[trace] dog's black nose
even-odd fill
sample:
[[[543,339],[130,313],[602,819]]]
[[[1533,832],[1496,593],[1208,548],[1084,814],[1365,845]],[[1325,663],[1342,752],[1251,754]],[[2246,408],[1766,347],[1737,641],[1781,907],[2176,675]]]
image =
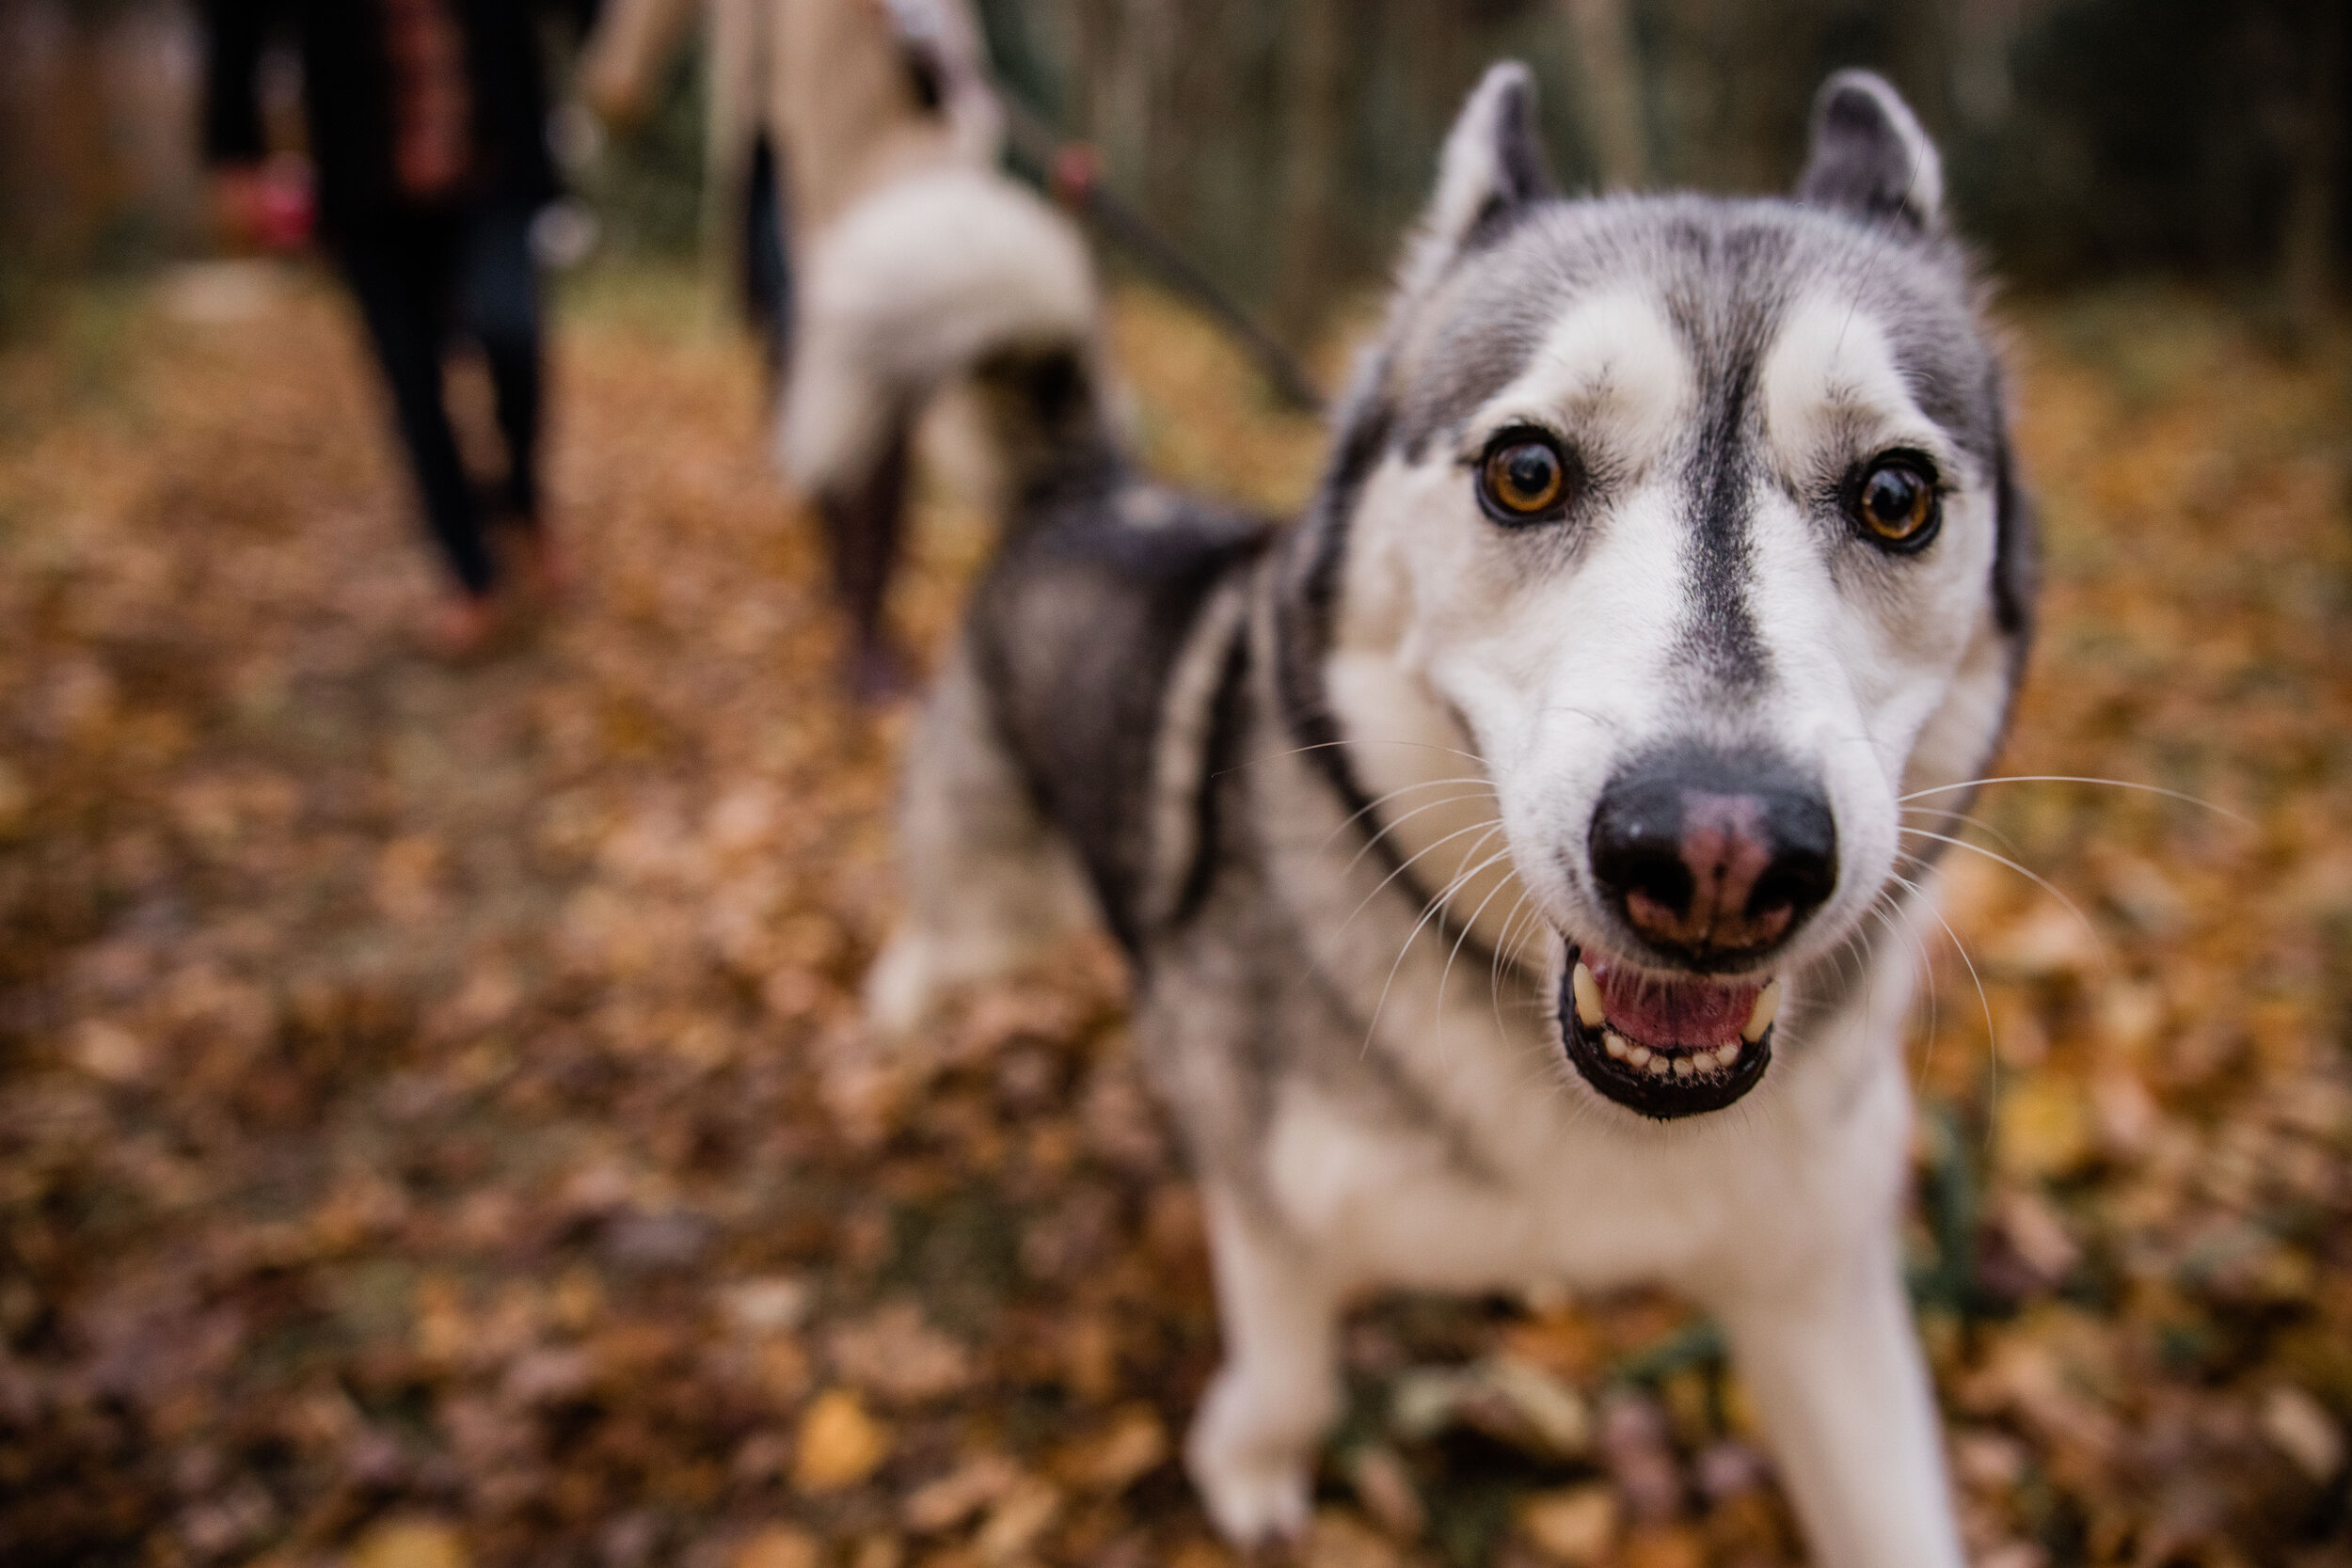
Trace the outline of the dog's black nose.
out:
[[[1590,863],[1600,892],[1631,930],[1654,947],[1699,969],[1733,967],[1759,958],[1785,941],[1831,894],[1836,879],[1836,827],[1822,791],[1768,754],[1708,752],[1679,752],[1622,771],[1603,792],[1589,836]]]

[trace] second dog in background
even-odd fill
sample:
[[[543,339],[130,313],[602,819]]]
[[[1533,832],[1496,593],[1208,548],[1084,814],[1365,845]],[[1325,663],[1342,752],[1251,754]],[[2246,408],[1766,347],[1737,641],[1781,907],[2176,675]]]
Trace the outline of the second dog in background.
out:
[[[903,658],[886,630],[887,595],[901,551],[914,426],[933,396],[994,350],[1093,338],[1098,306],[1089,256],[1076,231],[1045,202],[996,170],[1004,122],[968,0],[708,0],[707,153],[722,208],[712,217],[722,253],[740,256],[754,318],[766,317],[780,387],[775,447],[787,483],[816,511],[824,531],[835,597],[850,626],[844,674],[852,695],[870,701],[893,695],[906,681]],[[601,26],[588,73],[593,97],[617,119],[640,110],[692,0],[617,0]]]
[[[1135,478],[1111,440],[1085,337],[994,355],[983,374],[1020,482],[1005,536],[915,745],[903,818],[909,915],[869,976],[869,1008],[883,1028],[911,1029],[950,987],[1022,962],[1093,905],[1133,957],[1139,1053],[1186,1135],[1209,1220],[1226,1354],[1187,1443],[1190,1469],[1219,1528],[1243,1543],[1303,1529],[1317,1442],[1337,1411],[1334,1331],[1344,1301],[1364,1289],[1669,1284],[1721,1322],[1819,1561],[1832,1568],[1957,1568],[1962,1561],[1931,1388],[1903,1296],[1898,1227],[1911,1107],[1900,1040],[1916,974],[1899,916],[1931,898],[1904,850],[1905,810],[1958,814],[2001,739],[2026,644],[2033,546],[2009,459],[2001,380],[1962,249],[1943,220],[1939,157],[1888,86],[1859,72],[1828,83],[1793,199],[1558,198],[1533,134],[1528,73],[1503,65],[1477,89],[1454,130],[1382,336],[1343,408],[1326,482],[1303,520],[1274,532]]]

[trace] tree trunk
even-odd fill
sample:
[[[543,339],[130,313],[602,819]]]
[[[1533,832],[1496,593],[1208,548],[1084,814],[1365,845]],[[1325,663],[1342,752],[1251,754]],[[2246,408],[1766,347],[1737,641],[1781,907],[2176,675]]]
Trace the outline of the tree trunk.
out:
[[[1332,293],[1335,180],[1346,109],[1342,78],[1344,0],[1293,0],[1282,79],[1282,171],[1277,216],[1280,261],[1275,293],[1276,330],[1294,350],[1303,350],[1318,328]]]
[[[2339,223],[2338,194],[2342,174],[2340,155],[2344,135],[2345,28],[2344,8],[2332,0],[2322,0],[2308,39],[2309,74],[2291,149],[2292,175],[2281,243],[2280,293],[2292,327],[2309,332],[2323,325],[2333,305],[2334,258]]]
[[[1560,0],[1572,41],[1580,91],[1576,110],[1586,141],[1595,156],[1600,184],[1605,189],[1637,189],[1650,182],[1650,163],[1641,66],[1633,38],[1628,0]]]

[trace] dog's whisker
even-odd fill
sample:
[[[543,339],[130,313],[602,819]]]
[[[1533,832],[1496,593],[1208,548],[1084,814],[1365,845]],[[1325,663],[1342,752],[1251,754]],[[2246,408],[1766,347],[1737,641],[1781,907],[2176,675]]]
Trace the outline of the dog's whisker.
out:
[[[1949,923],[1919,885],[1897,875],[1892,879],[1908,889],[1942,927],[1966,969],[1979,993],[1988,1035],[1988,1108],[1997,1107],[1999,1099],[1999,1061],[1995,1025],[1986,989],[1972,958]],[[1988,1116],[1988,1146],[1995,1119]]]
[[[1385,822],[1377,832],[1368,835],[1365,843],[1349,862],[1347,868],[1350,872],[1387,837],[1406,823],[1423,814],[1465,801],[1479,799],[1482,792],[1474,791],[1423,804]],[[1490,797],[1492,792],[1483,792]]]
[[[1452,841],[1483,829],[1484,834],[1464,855],[1465,859],[1479,852],[1488,838],[1502,830],[1502,824],[1498,821],[1483,824],[1474,823],[1438,839],[1398,865],[1373,889],[1334,932],[1334,936],[1343,933],[1358,916],[1394,881],[1419,861]],[[1433,907],[1442,901],[1433,899]]]
[[[1935,968],[1923,940],[1910,919],[1905,901],[1893,895],[1892,890],[1886,890],[1873,902],[1869,913],[1890,932],[1909,939],[1920,959],[1921,976],[1928,988],[1928,1016],[1927,1038],[1915,1092],[1924,1092],[1939,1019]],[[1897,915],[1902,916],[1901,926],[1897,925]]]
[[[1508,852],[1506,847],[1474,868],[1459,872],[1433,895],[1428,906],[1404,938],[1386,978],[1368,1022],[1360,1053],[1368,1053],[1394,978],[1423,929],[1445,907],[1452,895],[1466,879]],[[1495,830],[1490,828],[1488,834],[1478,841],[1465,857],[1466,861],[1484,847]]]
[[[1513,880],[1519,890],[1512,910],[1505,916],[1490,958],[1490,1003],[1499,1035],[1506,1032],[1501,1014],[1501,997],[1505,951],[1511,947],[1513,927],[1530,907],[1531,897],[1523,883],[1515,877]]]
[[[1378,745],[1411,747],[1448,753],[1486,767],[1486,759],[1471,752],[1436,743],[1397,739],[1351,738],[1315,743],[1260,754],[1214,772],[1209,776],[1219,778],[1260,764],[1323,750]]]
[[[1520,936],[1511,954],[1512,966],[1524,970],[1527,950],[1530,946],[1542,940],[1545,933],[1545,926],[1539,916],[1530,922],[1528,927]]]
[[[1507,847],[1470,869],[1460,872],[1432,897],[1429,905],[1406,936],[1387,975],[1369,1022],[1362,1051],[1368,1053],[1395,976],[1423,929],[1445,910],[1451,895],[1469,879],[1507,856],[1509,851]],[[1486,837],[1482,837],[1469,853],[1474,856],[1502,826],[1498,823],[1489,829]]]
[[[1933,806],[1898,806],[1899,814],[1904,816],[1918,816],[1934,820],[1963,825],[1984,833],[2005,845],[2011,851],[2022,855],[2025,851],[2011,836],[1979,817],[1969,814],[1950,812]]]
[[[1453,778],[1423,781],[1398,786],[1367,802],[1350,815],[1327,835],[1319,847],[1327,847],[1349,828],[1391,801],[1409,794],[1448,785],[1466,785],[1474,786],[1461,795],[1449,797],[1436,804],[1441,805],[1484,795],[1491,798],[1495,796],[1489,780],[1465,776]]]
[[[2256,826],[2250,819],[2207,800],[2179,791],[2135,782],[2086,776],[2056,775],[2017,775],[1977,779],[1918,790],[1898,797],[1899,805],[1933,796],[1995,784],[2053,783],[2098,785],[2153,795],[2197,806],[2249,828]]]
[[[1562,713],[1583,719],[1605,730],[1617,731],[1622,727],[1617,720],[1572,705],[1548,704],[1537,710],[1539,714]]]
[[[1451,970],[1462,947],[1475,928],[1478,920],[1487,907],[1505,888],[1516,885],[1516,877],[1508,873],[1496,884],[1464,922],[1442,970],[1433,1007],[1438,1025],[1442,1031],[1443,1003]],[[1502,854],[1509,855],[1507,841]]]
[[[2082,926],[2104,959],[2106,956],[2106,945],[2096,927],[2075,902],[2045,879],[2018,862],[1955,836],[1941,834],[1915,828],[1899,827],[1898,832],[1931,840],[1972,852],[2019,874],[2060,902]]]

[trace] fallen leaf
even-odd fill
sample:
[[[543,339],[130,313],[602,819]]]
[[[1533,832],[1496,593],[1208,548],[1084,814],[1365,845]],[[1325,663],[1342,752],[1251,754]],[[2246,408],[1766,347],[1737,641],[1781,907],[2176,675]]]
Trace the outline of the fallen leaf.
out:
[[[839,1490],[862,1481],[879,1468],[890,1452],[889,1430],[867,1414],[854,1393],[836,1387],[818,1396],[805,1413],[800,1425],[792,1471],[794,1484],[801,1492],[818,1494]]]
[[[1019,1466],[1001,1453],[989,1452],[969,1457],[949,1473],[925,1484],[909,1495],[901,1509],[901,1519],[907,1529],[918,1533],[933,1533],[952,1528],[1008,1494],[1023,1479]]]
[[[1994,1154],[2004,1171],[2020,1179],[2049,1180],[2072,1174],[2094,1154],[2093,1123],[2086,1098],[2078,1085],[2061,1076],[2041,1075],[2010,1083],[2002,1095],[1995,1136]]]
[[[1164,1463],[1170,1453],[1168,1433],[1156,1409],[1140,1402],[1122,1406],[1103,1429],[1073,1446],[1058,1470],[1076,1486],[1090,1491],[1119,1493]]]
[[[1547,1371],[1511,1355],[1489,1357],[1466,1368],[1413,1368],[1397,1377],[1391,1401],[1391,1422],[1401,1436],[1423,1440],[1453,1424],[1468,1425],[1512,1445],[1557,1458],[1574,1458],[1589,1450],[1593,1436],[1592,1418],[1581,1395]]]
[[[992,1564],[1007,1564],[1025,1555],[1054,1521],[1063,1505],[1060,1492],[1048,1483],[1033,1478],[1023,1481],[993,1505],[974,1542],[983,1560]]]
[[[806,1281],[796,1276],[772,1276],[744,1281],[727,1289],[722,1296],[729,1319],[743,1331],[760,1335],[793,1331],[803,1323],[812,1305],[812,1293]]]
[[[1298,1554],[1305,1568],[1402,1568],[1403,1555],[1393,1543],[1358,1519],[1338,1509],[1318,1510],[1309,1534]]]
[[[973,1377],[970,1357],[960,1343],[932,1328],[914,1303],[900,1302],[888,1305],[864,1319],[836,1330],[830,1342],[834,1368],[845,1382],[895,1403],[914,1403],[941,1398],[965,1387]]]
[[[2275,1386],[2264,1396],[2259,1415],[2264,1434],[2314,1482],[2324,1484],[2334,1478],[2344,1463],[2344,1436],[2337,1420],[2310,1393],[2290,1384]]]
[[[469,1559],[458,1531],[447,1523],[423,1519],[395,1518],[373,1525],[355,1544],[351,1552],[352,1568],[468,1568]]]
[[[822,1558],[818,1539],[800,1529],[782,1525],[767,1527],[745,1540],[728,1560],[729,1568],[818,1568]]]
[[[1426,1510],[1404,1461],[1393,1449],[1382,1444],[1367,1444],[1355,1449],[1348,1463],[1347,1472],[1359,1502],[1368,1513],[1392,1536],[1408,1541],[1419,1538],[1427,1526]]]
[[[1518,1513],[1520,1528],[1532,1544],[1552,1560],[1580,1567],[1604,1560],[1618,1532],[1618,1504],[1607,1485],[1588,1484],[1558,1491],[1536,1494],[1523,1500]]]
[[[1703,1543],[1693,1531],[1681,1527],[1651,1527],[1636,1530],[1627,1538],[1618,1560],[1626,1568],[1704,1568],[1706,1558]]]

